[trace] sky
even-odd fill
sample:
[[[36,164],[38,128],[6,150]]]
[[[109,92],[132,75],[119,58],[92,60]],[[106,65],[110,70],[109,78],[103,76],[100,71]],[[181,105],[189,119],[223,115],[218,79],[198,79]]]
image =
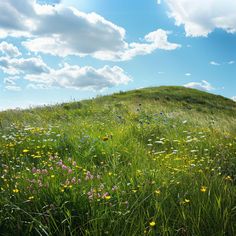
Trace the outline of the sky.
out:
[[[220,95],[236,100],[236,0],[136,0],[11,0],[0,1],[0,110],[59,103],[90,98],[106,94],[151,86],[176,85],[194,88]]]

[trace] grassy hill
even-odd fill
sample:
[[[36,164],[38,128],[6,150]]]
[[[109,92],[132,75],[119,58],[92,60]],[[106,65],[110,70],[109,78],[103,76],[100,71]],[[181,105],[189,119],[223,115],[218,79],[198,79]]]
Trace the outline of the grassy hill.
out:
[[[25,110],[11,110],[0,113],[0,156],[1,160],[0,197],[0,235],[115,235],[119,236],[140,235],[236,235],[236,103],[229,99],[192,89],[180,87],[157,87],[117,93],[110,96],[99,97],[95,99]]]

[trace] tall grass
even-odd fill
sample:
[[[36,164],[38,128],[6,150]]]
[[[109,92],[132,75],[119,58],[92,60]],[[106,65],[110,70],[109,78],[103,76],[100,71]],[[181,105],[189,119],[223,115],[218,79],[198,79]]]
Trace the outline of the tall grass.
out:
[[[165,87],[147,89],[98,98],[93,100],[23,111],[9,111],[0,113],[1,128],[0,135],[1,176],[0,183],[1,188],[0,203],[0,235],[122,235],[213,235],[236,235],[236,188],[235,184],[236,174],[236,107],[234,103],[224,98],[188,89]]]

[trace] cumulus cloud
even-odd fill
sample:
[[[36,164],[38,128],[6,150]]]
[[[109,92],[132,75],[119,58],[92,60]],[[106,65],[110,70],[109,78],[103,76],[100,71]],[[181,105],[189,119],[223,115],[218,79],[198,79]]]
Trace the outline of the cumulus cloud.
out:
[[[189,76],[188,77],[192,75],[191,73],[185,73],[185,76]]]
[[[226,63],[230,65],[235,64],[235,62],[236,61],[232,60]]]
[[[28,36],[29,34],[29,29],[33,24],[33,18],[35,14],[34,5],[37,2],[34,0],[9,0],[5,1],[0,1],[0,38],[3,38],[9,36],[19,37],[20,36]]]
[[[190,0],[165,0],[169,7],[169,16],[175,19],[175,22],[177,26],[183,25],[187,36],[197,37],[198,36],[206,36],[217,28],[224,30],[227,32],[232,33],[236,32],[236,0],[196,0],[198,1]]]
[[[66,6],[62,4],[50,5],[40,5],[34,0],[8,0],[0,3],[0,37],[15,36],[13,37],[23,36],[27,36],[28,39],[21,43],[29,50],[35,52],[50,54],[63,57],[71,55],[83,56],[90,55],[96,58],[104,60],[128,60],[137,55],[143,55],[148,54],[157,49],[169,50],[173,50],[179,47],[180,45],[168,42],[167,36],[168,32],[159,29],[146,35],[143,43],[126,43],[125,38],[126,33],[125,29],[107,20],[101,16],[95,13],[86,13],[79,11],[75,8]]]
[[[123,69],[117,66],[112,67],[108,66],[105,66],[99,69],[94,68],[89,66],[81,67],[74,65],[65,64],[63,67],[57,70],[51,68],[49,73],[45,73],[41,75],[26,75],[25,79],[31,82],[36,84],[35,88],[39,85],[42,89],[42,84],[46,87],[55,87],[68,88],[81,89],[81,88],[97,90],[101,90],[105,88],[111,87],[123,84],[126,84],[131,81],[131,78],[125,73]]]
[[[231,99],[236,102],[236,96],[233,96]]]
[[[111,67],[107,65],[101,68],[97,69],[90,66],[79,67],[78,65],[70,65],[66,63],[62,65],[59,69],[54,69],[50,67],[43,61],[41,57],[23,58],[16,58],[0,57],[0,68],[5,74],[10,75],[3,80],[4,83],[9,89],[14,90],[13,86],[16,87],[16,80],[23,78],[31,83],[28,88],[43,89],[51,87],[72,88],[76,89],[83,88],[97,90],[101,90],[105,88],[113,87],[119,85],[126,84],[132,80],[130,76],[121,68],[117,66]]]
[[[99,51],[116,51],[126,46],[126,42],[124,41],[125,33],[124,29],[103,18],[103,17],[95,13],[89,13],[87,14],[79,11],[75,8],[71,7],[66,7],[60,4],[53,6],[43,6],[35,4],[36,13],[35,17],[37,20],[34,28],[30,29],[33,36],[37,36],[37,38],[30,39],[23,43],[29,50],[34,51],[48,53],[61,56],[74,55],[83,55],[92,54]],[[46,45],[47,49],[44,49]]]
[[[24,58],[16,58],[0,57],[0,69],[5,73],[11,75],[26,74],[24,73],[35,74],[40,74],[49,72],[49,68],[43,61],[40,57]]]
[[[200,81],[202,82],[191,82],[184,85],[184,87],[197,89],[200,90],[205,91],[209,91],[214,90],[214,87],[208,82],[204,80]]]
[[[5,41],[4,41],[0,43],[0,53],[4,55],[5,56],[12,57],[16,57],[21,56],[21,54],[17,47],[12,44],[8,43]]]
[[[145,43],[131,43],[129,44],[122,50],[114,52],[106,52],[108,51],[94,53],[94,57],[100,59],[104,60],[123,61],[129,60],[139,55],[145,55],[150,54],[156,50],[157,49],[170,50],[174,50],[180,47],[181,47],[181,45],[173,43],[168,42],[168,34],[170,33],[161,29],[157,30],[152,32],[146,35],[144,39]]]

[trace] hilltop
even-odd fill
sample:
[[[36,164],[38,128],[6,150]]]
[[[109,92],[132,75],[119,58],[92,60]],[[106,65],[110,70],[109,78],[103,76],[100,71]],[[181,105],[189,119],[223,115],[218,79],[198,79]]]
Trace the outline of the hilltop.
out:
[[[0,154],[1,158],[0,235],[97,235],[213,235],[236,235],[236,229],[236,199],[236,103],[224,97],[183,87],[163,86],[163,87],[140,89],[82,101],[24,110],[8,110],[0,113]]]
[[[130,106],[136,106],[141,103],[150,103],[156,106],[151,108],[154,110],[158,107],[159,110],[163,109],[163,111],[167,110],[170,111],[177,110],[186,111],[190,110],[208,114],[214,114],[218,115],[223,113],[229,115],[235,116],[236,108],[236,103],[230,99],[198,90],[179,86],[163,86],[159,87],[153,87],[134,90],[126,92],[121,91],[121,92],[106,96],[98,97],[93,99],[76,102],[65,103],[52,106],[47,106],[23,110],[9,110],[4,112],[0,112],[3,120],[6,115],[7,120],[15,115],[20,116],[26,114],[36,114],[41,117],[40,113],[46,113],[52,118],[55,114],[53,113],[70,113],[71,110],[81,110],[77,115],[87,115],[87,113],[83,114],[83,110],[87,110],[89,106],[96,108],[93,112],[98,112],[105,108],[105,107],[114,105],[116,107],[123,105]],[[74,113],[69,115],[75,115]]]

